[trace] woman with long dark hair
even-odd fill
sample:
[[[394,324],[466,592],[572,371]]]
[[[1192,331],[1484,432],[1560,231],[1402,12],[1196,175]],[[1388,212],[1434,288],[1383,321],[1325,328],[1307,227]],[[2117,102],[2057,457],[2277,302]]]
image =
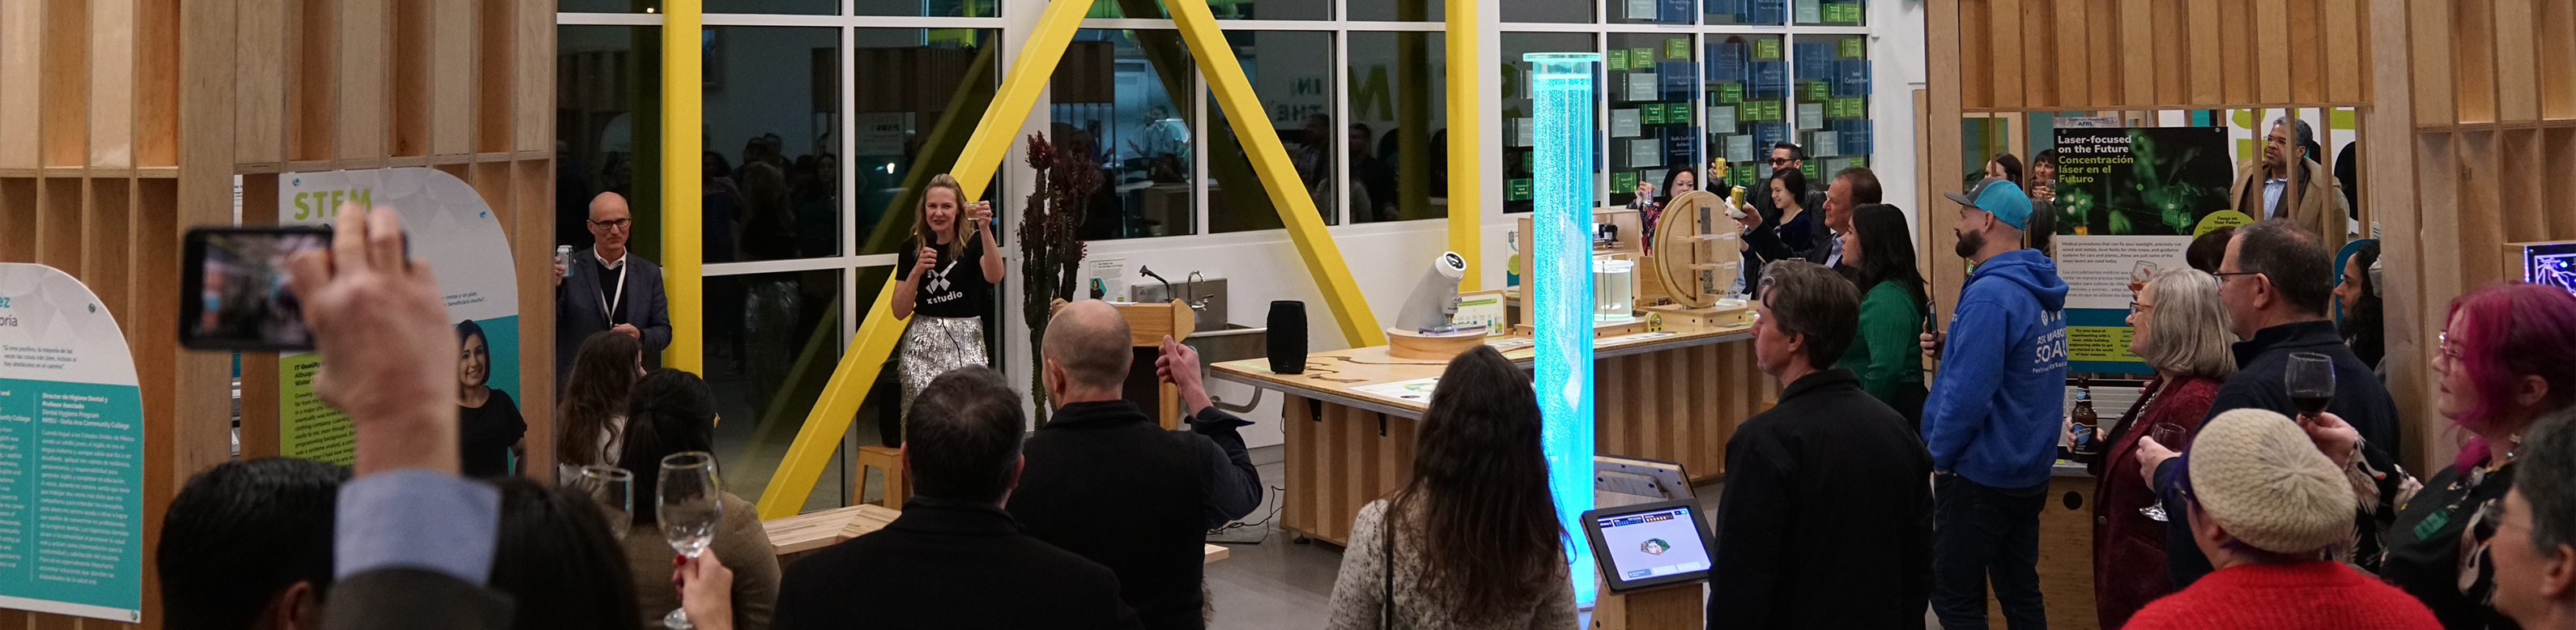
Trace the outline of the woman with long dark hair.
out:
[[[1841,234],[1844,265],[1854,269],[1854,285],[1862,290],[1857,336],[1836,365],[1857,373],[1863,390],[1898,411],[1920,431],[1920,416],[1926,395],[1918,337],[1924,331],[1928,299],[1925,281],[1918,270],[1909,220],[1895,205],[1869,203],[1853,210],[1852,230]]]
[[[1656,226],[1664,210],[1674,199],[1687,192],[1698,190],[1697,178],[1692,169],[1686,167],[1669,171],[1661,189],[1656,189],[1650,184],[1641,182],[1629,207],[1640,210],[1640,243],[1648,254],[1652,253]]]
[[[623,541],[625,558],[632,569],[639,612],[654,620],[682,604],[673,588],[674,554],[659,525],[657,511],[649,507],[658,495],[660,462],[672,454],[694,451],[712,452],[712,430],[718,416],[710,387],[695,374],[665,367],[651,372],[638,381],[630,398],[629,419],[619,459],[633,473],[634,521]],[[770,625],[781,573],[772,547],[753,504],[729,492],[720,493],[722,515],[708,549],[732,574],[729,596],[734,630],[762,630]]]
[[[1356,518],[1331,598],[1331,629],[1342,630],[1387,627],[1423,629],[1472,628],[1572,628],[1577,621],[1563,548],[1565,533],[1556,519],[1542,451],[1540,413],[1529,377],[1492,347],[1478,346],[1450,361],[1418,430],[1410,480],[1390,497],[1369,503]]]
[[[2375,238],[2353,242],[2351,254],[2346,257],[2341,268],[2341,281],[2333,291],[2342,314],[2340,329],[2345,342],[2362,361],[2379,371],[2385,352],[2385,337],[2380,290],[2373,271],[2380,261],[2381,245]]]
[[[459,342],[459,428],[461,473],[471,477],[487,477],[513,474],[513,460],[523,455],[522,439],[527,428],[523,416],[512,397],[505,391],[488,386],[492,363],[487,332],[472,320],[462,320],[456,326]]]
[[[1779,213],[1776,219],[1766,217],[1742,235],[1741,248],[1749,260],[1744,266],[1752,278],[1759,279],[1759,266],[1774,261],[1790,259],[1809,259],[1817,251],[1815,231],[1822,229],[1818,218],[1804,207],[1807,182],[1802,172],[1792,168],[1783,168],[1776,171],[1761,190],[1771,198]]]
[[[558,430],[555,453],[561,481],[577,478],[579,467],[587,465],[617,465],[620,435],[627,422],[626,410],[627,398],[636,380],[643,374],[641,345],[634,338],[612,331],[602,331],[585,339],[576,355],[557,409]]]
[[[570,489],[547,487],[525,477],[502,477],[489,480],[500,492],[500,519],[493,553],[489,588],[512,596],[513,630],[633,630],[640,627],[632,581],[601,510],[586,496]]]

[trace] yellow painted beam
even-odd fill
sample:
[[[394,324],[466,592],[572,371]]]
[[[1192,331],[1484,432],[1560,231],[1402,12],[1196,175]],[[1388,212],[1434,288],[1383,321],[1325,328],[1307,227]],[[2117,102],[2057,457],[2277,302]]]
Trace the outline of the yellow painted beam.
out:
[[[1447,207],[1449,249],[1467,260],[1467,273],[1457,286],[1460,291],[1479,291],[1482,266],[1488,263],[1481,255],[1483,207],[1481,203],[1480,159],[1485,134],[1481,131],[1479,106],[1486,101],[1479,89],[1484,67],[1479,63],[1478,0],[1447,0],[1445,33],[1447,97],[1447,152],[1449,156]]]
[[[1377,323],[1311,198],[1306,193],[1295,169],[1242,67],[1205,3],[1184,1],[1165,3],[1219,105],[1223,108],[1238,140],[1244,142],[1247,155],[1308,270],[1347,339],[1354,346],[1379,346],[1387,343],[1383,329]],[[1452,65],[1469,64],[1453,58]],[[1459,135],[1453,128],[1452,141]]]
[[[663,282],[672,334],[668,347],[663,352],[663,366],[704,374],[704,331],[702,203],[704,178],[702,157],[702,0],[664,0],[662,36],[662,202]]]
[[[890,274],[869,308],[861,326],[756,506],[763,520],[796,515],[807,500],[860,406],[901,336],[906,323],[889,312],[897,277]],[[949,172],[960,182],[966,199],[980,199],[1017,136],[1017,132],[1051,77],[1091,4],[1091,0],[1052,0],[1006,74],[1001,88]],[[689,103],[694,121],[696,102]]]

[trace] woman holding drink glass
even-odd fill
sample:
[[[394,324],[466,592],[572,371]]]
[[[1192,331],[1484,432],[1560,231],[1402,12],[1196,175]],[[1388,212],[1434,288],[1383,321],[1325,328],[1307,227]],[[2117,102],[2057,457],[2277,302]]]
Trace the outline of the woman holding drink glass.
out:
[[[2386,548],[2379,564],[2381,577],[2423,601],[2448,629],[2517,627],[2488,604],[2493,585],[2492,568],[2487,562],[2487,545],[2501,519],[2497,510],[2512,483],[2515,457],[2524,431],[2544,418],[2576,413],[2576,297],[2556,287],[2516,283],[2486,286],[2454,300],[2430,367],[2437,378],[2437,410],[2473,436],[2455,458],[2410,497],[2398,499],[2396,518],[2386,534]]]
[[[2126,322],[2134,330],[2129,350],[2144,359],[2157,375],[2145,387],[2138,401],[2116,422],[2096,429],[2095,442],[2109,445],[2101,459],[2087,463],[2097,482],[2093,503],[2095,596],[2100,628],[2119,628],[2144,605],[2175,590],[2161,569],[2165,563],[2164,534],[2157,497],[2134,466],[2121,465],[2134,457],[2143,436],[2154,434],[2156,442],[2179,448],[2185,447],[2209,409],[2222,381],[2238,370],[2229,346],[2227,312],[2217,295],[2217,279],[2197,270],[2180,269],[2157,274],[2139,285]]]
[[[711,390],[697,376],[677,369],[655,370],[636,385],[621,461],[633,467],[633,526],[622,539],[628,562],[633,569],[637,598],[646,626],[674,628],[758,630],[769,627],[781,573],[766,533],[751,503],[721,489],[715,459],[710,453],[716,416]],[[729,576],[730,585],[713,593],[690,593],[686,601],[674,588],[676,572],[684,590],[704,590],[702,583],[714,576]],[[729,620],[690,619],[678,609],[685,603],[693,611],[730,608]]]

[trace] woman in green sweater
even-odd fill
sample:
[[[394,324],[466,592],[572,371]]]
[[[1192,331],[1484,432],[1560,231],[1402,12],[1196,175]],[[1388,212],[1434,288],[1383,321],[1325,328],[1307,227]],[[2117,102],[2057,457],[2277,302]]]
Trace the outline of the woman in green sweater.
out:
[[[1919,425],[1926,395],[1918,335],[1924,331],[1928,306],[1926,283],[1916,267],[1916,256],[1907,218],[1896,206],[1872,203],[1853,210],[1852,229],[1840,234],[1844,271],[1862,291],[1857,338],[1836,365],[1856,372],[1864,390]]]

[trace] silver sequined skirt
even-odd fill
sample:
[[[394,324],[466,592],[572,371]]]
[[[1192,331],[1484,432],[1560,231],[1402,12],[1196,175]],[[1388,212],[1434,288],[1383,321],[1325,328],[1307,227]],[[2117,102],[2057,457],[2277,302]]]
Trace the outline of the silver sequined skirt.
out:
[[[913,318],[908,325],[900,348],[899,377],[901,385],[901,404],[907,413],[919,392],[938,376],[954,369],[985,364],[987,359],[980,318],[947,318],[922,315]]]

